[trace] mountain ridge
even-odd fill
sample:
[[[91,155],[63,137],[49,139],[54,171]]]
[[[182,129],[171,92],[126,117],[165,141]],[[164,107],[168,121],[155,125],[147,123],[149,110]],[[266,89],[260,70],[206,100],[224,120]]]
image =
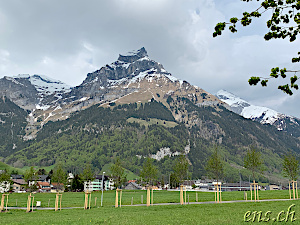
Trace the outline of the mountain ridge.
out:
[[[216,96],[221,100],[228,104],[230,110],[248,119],[259,122],[262,124],[269,124],[274,126],[280,131],[284,131],[296,137],[300,137],[300,119],[296,117],[283,114],[271,109],[266,107],[258,106],[251,104],[245,100],[225,90],[221,90],[217,92]]]
[[[30,110],[27,120],[29,121],[24,139],[27,140],[33,139],[38,131],[49,121],[63,120],[68,118],[72,112],[84,109],[95,104],[99,104],[107,105],[111,102],[129,103],[138,102],[145,102],[149,101],[153,98],[163,102],[166,106],[166,100],[168,96],[176,94],[190,99],[194,99],[196,104],[215,105],[224,104],[214,96],[200,88],[192,85],[185,81],[179,80],[166,71],[161,64],[149,58],[147,51],[143,46],[140,50],[133,51],[128,54],[119,55],[118,60],[102,67],[100,69],[88,74],[85,80],[79,85],[72,88],[58,81],[53,81],[56,85],[54,90],[46,94],[43,91],[50,88],[41,88],[41,84],[37,89],[32,80],[38,75],[9,78],[12,82],[19,80],[26,82],[33,90],[28,93],[29,97],[23,98],[19,97],[11,98],[14,102],[22,108]],[[22,96],[23,87],[18,87],[19,96]],[[1,94],[1,78],[0,80],[0,96]],[[8,93],[9,97],[15,93]],[[57,88],[58,84],[63,87]],[[33,103],[29,104],[30,100]]]

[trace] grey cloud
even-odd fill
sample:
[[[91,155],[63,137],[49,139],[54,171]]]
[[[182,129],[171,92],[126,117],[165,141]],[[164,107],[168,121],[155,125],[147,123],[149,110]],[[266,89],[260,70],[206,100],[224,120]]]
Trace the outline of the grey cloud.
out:
[[[0,36],[0,77],[6,75],[15,75],[19,73],[42,74],[61,80],[72,85],[78,85],[85,78],[86,74],[117,59],[119,53],[125,52],[145,46],[150,57],[162,63],[167,70],[177,77],[188,81],[210,92],[215,93],[220,89],[226,89],[252,102],[265,104],[279,111],[300,117],[299,106],[295,105],[300,95],[290,98],[282,98],[283,94],[276,90],[277,82],[269,88],[249,87],[247,81],[250,76],[256,74],[268,74],[270,68],[277,65],[295,67],[290,62],[290,58],[298,53],[293,46],[298,46],[300,42],[290,45],[287,41],[281,42],[267,42],[263,41],[263,35],[266,30],[265,23],[258,20],[247,28],[240,28],[237,34],[233,35],[226,31],[221,37],[211,38],[215,23],[227,20],[231,17],[241,15],[245,7],[249,10],[254,9],[257,5],[256,1],[249,3],[233,0],[155,0],[151,1],[141,0],[120,0],[100,1],[96,0],[78,1],[68,0],[62,1],[54,0],[50,1],[38,0],[0,1],[0,23],[1,27]],[[281,99],[280,104],[273,104],[277,99]]]

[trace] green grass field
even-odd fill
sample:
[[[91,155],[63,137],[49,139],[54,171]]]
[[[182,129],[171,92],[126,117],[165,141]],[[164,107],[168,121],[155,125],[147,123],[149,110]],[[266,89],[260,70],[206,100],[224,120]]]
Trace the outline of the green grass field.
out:
[[[84,192],[67,192],[62,194],[62,207],[83,207],[84,201]],[[143,204],[147,203],[146,202],[146,191],[136,190],[138,191],[123,190],[122,195],[122,205],[130,205],[133,197],[133,204],[141,204],[143,199]],[[153,199],[155,203],[179,203],[179,191],[154,191]],[[8,206],[14,207],[15,206],[22,207],[26,207],[28,193],[13,193],[9,195],[9,199]],[[260,191],[259,194],[261,200],[266,199],[288,199],[289,195],[288,190],[282,190],[278,191]],[[35,201],[41,201],[41,206],[44,207],[54,207],[55,193],[35,193]],[[235,191],[233,192],[222,192],[222,201],[239,200],[244,200],[244,192]],[[106,207],[110,207],[114,205],[115,201],[115,191],[104,191],[103,204]],[[198,202],[214,201],[214,192],[198,192]],[[101,192],[93,192],[92,197],[91,206],[94,207],[100,206]],[[187,202],[196,202],[196,192],[192,191],[187,191]],[[246,192],[248,193],[248,199],[250,199],[250,192]],[[96,206],[95,203],[95,197],[96,199]]]
[[[5,170],[9,171],[16,170],[20,173],[22,173],[20,174],[24,173],[25,170],[18,168],[13,167],[6,164],[0,161],[0,170]]]
[[[244,224],[244,216],[246,212],[262,211],[263,219],[266,211],[272,211],[269,214],[270,219],[269,223],[275,223],[271,220],[277,217],[279,212],[284,211],[279,219],[285,219],[288,208],[293,204],[296,206],[291,209],[295,212],[296,221],[289,224],[300,224],[300,208],[297,201],[286,201],[282,202],[260,202],[256,203],[252,202],[242,203],[202,204],[204,205],[183,205],[155,206],[147,207],[143,206],[137,207],[129,207],[115,208],[111,207],[93,208],[89,210],[77,209],[65,209],[61,211],[54,212],[53,210],[41,210],[27,213],[23,210],[11,210],[8,212],[0,214],[0,223],[3,224],[209,224]],[[245,219],[253,219],[253,215]],[[256,223],[259,223],[256,218]]]
[[[142,206],[124,206],[130,205],[133,197],[133,204],[141,204],[141,196],[143,196],[143,203],[146,204],[146,191],[134,191],[124,190],[122,194],[122,208],[114,208],[115,195],[115,191],[108,191],[104,192],[103,207],[100,207],[101,192],[92,192],[91,210],[83,210],[84,198],[84,193],[77,193],[67,192],[62,194],[62,207],[82,207],[82,209],[64,209],[55,213],[54,210],[36,210],[30,213],[26,213],[25,210],[18,210],[14,209],[7,212],[0,213],[0,224],[244,224],[244,216],[247,211],[262,211],[263,217],[267,211],[271,211],[270,219],[276,218],[281,210],[286,212],[279,217],[283,220],[290,205],[295,204],[292,210],[295,211],[295,218],[299,219],[293,222],[293,224],[300,224],[300,205],[297,201],[251,202],[211,204],[203,204],[195,205],[191,204],[183,205],[171,205],[161,206],[155,205],[150,207]],[[154,203],[170,203],[179,202],[179,191],[154,191]],[[12,206],[26,207],[28,193],[14,193],[9,195],[9,199],[8,206]],[[55,193],[36,193],[34,201],[41,201],[43,207],[54,207],[55,197]],[[288,199],[289,195],[287,190],[281,191],[260,191],[260,199]],[[222,192],[223,201],[234,200],[243,200],[244,192]],[[198,202],[214,201],[214,193],[202,192],[198,192]],[[196,192],[187,192],[190,202],[195,202],[196,198]],[[247,218],[252,219],[252,214]],[[273,223],[271,220],[268,222]]]

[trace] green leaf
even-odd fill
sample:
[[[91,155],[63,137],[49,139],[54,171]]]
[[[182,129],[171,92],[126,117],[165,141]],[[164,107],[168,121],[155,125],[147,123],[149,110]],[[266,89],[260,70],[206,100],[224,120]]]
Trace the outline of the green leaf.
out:
[[[263,80],[262,79],[261,84],[263,87],[267,86],[267,84],[268,80]]]
[[[256,84],[260,81],[260,77],[256,77],[252,76],[248,81],[249,84],[252,85],[258,85]]]

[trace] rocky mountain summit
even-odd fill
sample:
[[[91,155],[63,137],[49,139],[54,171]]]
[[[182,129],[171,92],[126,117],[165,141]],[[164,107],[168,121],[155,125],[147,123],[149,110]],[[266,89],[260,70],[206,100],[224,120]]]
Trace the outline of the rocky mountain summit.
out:
[[[280,113],[276,111],[266,107],[258,106],[252,104],[229,92],[224,90],[219,90],[216,95],[219,99],[226,103],[230,106],[230,110],[248,119],[259,122],[262,124],[269,124],[275,126],[278,130],[287,132],[297,137],[300,137],[300,119]]]
[[[42,75],[17,75],[19,76],[10,77],[6,76],[0,80],[0,96],[6,96],[16,104],[22,108],[31,111],[36,109],[40,109],[43,105],[43,107],[48,104],[46,99],[52,96],[51,99],[55,98],[59,98],[62,94],[71,91],[71,87],[69,85],[65,84],[60,81],[52,79]]]
[[[73,88],[59,81],[56,81],[41,75],[20,75],[16,77],[5,77],[0,80],[0,95],[6,96],[23,109],[29,110],[29,114],[27,119],[28,123],[26,131],[25,139],[31,139],[35,137],[36,132],[44,126],[48,121],[64,120],[69,117],[70,113],[87,108],[95,104],[99,104],[108,107],[113,103],[125,104],[139,102],[147,102],[153,99],[159,101],[168,106],[167,101],[168,96],[175,96],[184,97],[199,105],[222,105],[224,103],[214,96],[200,88],[192,85],[185,81],[179,80],[173,76],[164,69],[163,65],[149,58],[146,50],[144,47],[138,50],[130,52],[126,54],[119,55],[118,60],[110,64],[105,65],[100,69],[88,74],[85,80],[80,85]],[[173,113],[175,117],[182,121],[182,115]]]
[[[106,96],[106,94],[110,92],[110,89],[112,89],[119,85],[126,83],[131,79],[143,73],[153,74],[155,72],[161,74],[170,75],[163,67],[161,64],[154,61],[149,58],[145,48],[140,49],[129,53],[125,55],[119,55],[118,60],[110,64],[105,66],[98,70],[92,73],[87,74],[86,78],[81,85],[74,88],[70,94],[69,94],[72,100],[77,100],[83,97],[92,98],[97,98],[97,101],[109,100],[112,99],[111,96]],[[120,97],[136,90],[137,89],[123,88],[118,95],[113,97]]]
[[[69,118],[71,113],[85,109],[95,104],[100,104],[101,106],[108,107],[112,104],[125,104],[139,102],[148,102],[152,99],[162,103],[171,110],[174,117],[177,121],[187,123],[194,120],[183,112],[178,110],[173,105],[171,109],[167,101],[169,97],[175,98],[180,97],[188,99],[198,106],[214,106],[223,105],[232,111],[246,118],[265,124],[275,125],[278,130],[286,131],[297,137],[300,137],[300,123],[299,119],[285,115],[264,107],[255,106],[240,98],[224,90],[219,91],[216,96],[212,95],[200,88],[192,85],[186,81],[180,80],[174,77],[164,69],[163,65],[151,59],[143,46],[141,49],[124,54],[120,54],[117,60],[100,68],[100,69],[88,74],[85,80],[79,86],[73,87],[56,80],[40,75],[20,75],[12,77],[6,76],[0,80],[0,96],[5,96],[20,107],[28,111],[25,140],[34,138],[37,132],[49,121],[63,120]]]

